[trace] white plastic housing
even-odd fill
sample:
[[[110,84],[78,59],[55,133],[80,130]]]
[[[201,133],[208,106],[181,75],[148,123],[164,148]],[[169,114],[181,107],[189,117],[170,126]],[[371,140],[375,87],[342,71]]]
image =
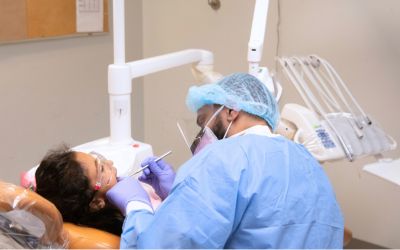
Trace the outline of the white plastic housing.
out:
[[[114,59],[114,64],[125,64],[125,15],[124,1],[126,0],[113,0],[113,27]]]
[[[321,162],[338,160],[343,159],[346,157],[336,138],[330,129],[326,122],[320,121],[312,111],[298,104],[289,103],[284,105],[281,114],[281,119],[289,121],[296,126],[296,131],[293,139],[296,143],[303,144],[316,159]]]
[[[73,148],[74,151],[77,151],[87,153],[94,151],[100,154],[113,161],[115,167],[117,168],[118,176],[121,177],[127,176],[140,168],[141,162],[146,158],[153,155],[152,147],[148,144],[142,143],[143,142],[133,141],[132,143],[120,144],[116,145],[110,143],[110,138],[103,138],[97,140],[80,145]]]
[[[131,62],[127,63],[130,69],[130,74],[131,78],[135,78],[147,75],[153,73],[181,66],[187,64],[198,62],[199,65],[213,65],[214,58],[213,57],[213,53],[209,51],[197,49],[190,49],[153,57]]]
[[[264,39],[266,26],[267,17],[269,4],[269,0],[256,0],[256,2],[253,17],[251,33],[250,38],[248,45],[248,60],[250,64],[250,69],[254,69],[256,74],[257,67],[257,63],[261,61],[261,55],[262,57]],[[251,74],[254,72],[250,72]]]

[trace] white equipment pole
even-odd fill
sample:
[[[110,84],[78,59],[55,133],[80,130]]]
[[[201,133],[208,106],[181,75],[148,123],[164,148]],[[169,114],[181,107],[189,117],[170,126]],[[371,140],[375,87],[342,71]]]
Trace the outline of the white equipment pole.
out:
[[[259,65],[262,56],[265,33],[267,21],[269,5],[269,0],[256,0],[253,16],[250,38],[248,45],[248,55],[247,57],[249,65],[249,74],[250,74],[256,77],[265,84],[268,89],[275,97],[278,102],[280,98],[282,93],[282,88],[280,84],[272,78],[267,68],[265,67],[260,67]]]
[[[251,32],[250,39],[248,45],[248,55],[249,69],[249,73],[257,77],[259,72],[259,63],[261,60],[261,56],[262,56],[265,33],[267,18],[269,4],[269,0],[256,0],[253,17]]]
[[[131,95],[132,89],[129,68],[125,62],[125,29],[124,0],[114,0],[113,11],[113,25],[114,57],[114,64],[109,65],[108,72],[108,87],[110,106],[110,144],[125,144],[134,142],[131,136]]]

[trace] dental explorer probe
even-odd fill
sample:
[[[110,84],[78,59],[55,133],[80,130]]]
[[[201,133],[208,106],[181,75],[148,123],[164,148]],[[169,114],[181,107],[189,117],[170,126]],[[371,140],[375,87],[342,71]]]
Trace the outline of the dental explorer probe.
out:
[[[167,152],[155,159],[155,162],[157,162],[164,158],[165,157],[172,153],[172,150],[171,150]],[[132,176],[142,171],[150,166],[150,164],[146,164],[145,166],[131,174],[128,176]]]

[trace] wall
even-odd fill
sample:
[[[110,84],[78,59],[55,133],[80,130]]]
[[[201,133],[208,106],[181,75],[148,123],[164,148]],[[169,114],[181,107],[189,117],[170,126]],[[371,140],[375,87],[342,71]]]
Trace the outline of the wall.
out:
[[[63,142],[73,146],[110,135],[109,131],[107,83],[107,65],[113,62],[112,32],[108,34],[85,37],[78,37],[0,45],[0,112],[1,116],[0,131],[1,144],[0,148],[1,170],[1,180],[15,183],[19,183],[19,174],[38,164],[48,149],[58,145]],[[131,14],[127,18],[127,59],[131,60],[140,58],[142,50],[141,24],[141,1],[127,1],[126,6]],[[134,121],[134,136],[143,138],[143,130],[138,121]],[[140,98],[135,98],[133,102],[135,114],[140,111]],[[139,80],[134,87],[135,95],[141,92],[141,84]]]
[[[13,44],[0,45],[0,138],[1,180],[18,183],[19,173],[38,163],[48,149],[62,142],[76,145],[108,135],[107,65],[112,62],[112,39],[110,34],[101,36],[70,38]],[[263,58],[263,64],[274,70],[277,45],[279,41],[279,55],[286,55],[315,53],[329,60],[345,80],[365,110],[378,120],[388,133],[400,142],[399,118],[397,114],[400,72],[398,65],[399,51],[400,2],[396,0],[302,0],[279,0],[280,20],[279,39],[277,30],[278,0],[271,0],[267,32]],[[224,74],[247,70],[246,54],[254,2],[248,0],[222,1],[222,8],[217,11],[211,10],[206,1],[171,0],[167,1],[158,0],[134,1],[125,1],[129,14],[126,18],[127,42],[127,61],[147,57],[188,48],[203,48],[215,52],[216,69]],[[361,166],[373,159],[367,158],[351,164],[342,162],[324,166],[334,186],[346,219],[346,224],[353,232],[355,237],[387,247],[400,248],[400,216],[398,212],[400,203],[400,188],[361,171]],[[145,77],[143,86],[140,80],[133,82],[133,138],[152,144],[157,155],[169,149],[175,150],[168,160],[177,167],[190,156],[176,128],[176,120],[183,120],[189,124],[194,115],[187,111],[184,102],[187,89],[194,82],[188,66]],[[277,70],[285,90],[281,103],[302,101],[295,90]],[[386,155],[398,158],[400,150],[396,150]]]
[[[279,55],[303,55],[313,53],[317,54],[331,62],[347,84],[364,109],[380,122],[385,130],[400,142],[400,121],[396,110],[400,105],[400,101],[398,97],[400,73],[398,61],[400,49],[400,2],[395,0],[301,0],[278,0],[272,0],[271,3],[263,59],[263,63],[273,71],[276,65],[273,59],[276,54],[279,30]],[[206,1],[168,0],[145,0],[143,4],[143,55],[147,57],[188,48],[204,48],[214,52],[216,61],[215,65],[217,70],[224,74],[247,70],[246,57],[247,44],[249,37],[254,1],[221,1],[222,5],[220,10],[214,11],[208,6]],[[398,212],[400,205],[400,188],[362,171],[362,166],[374,159],[366,158],[353,163],[342,162],[323,165],[333,184],[346,219],[346,224],[353,232],[356,238],[387,247],[400,248],[400,216]],[[176,69],[145,77],[144,84],[144,109],[145,141],[153,145],[156,154],[160,154],[169,149],[173,149],[175,153],[167,159],[177,167],[190,156],[176,128],[176,120],[183,120],[188,123],[195,116],[186,110],[184,102],[187,89],[194,82],[188,65]],[[288,102],[302,102],[298,94],[278,69],[278,74],[285,89],[281,104]],[[386,155],[399,158],[400,149]],[[278,8],[280,15],[280,29],[277,29]]]
[[[347,83],[350,89],[366,112],[379,121],[383,128],[400,143],[400,120],[396,110],[400,103],[399,97],[400,87],[398,83],[400,76],[398,62],[399,57],[400,29],[400,2],[391,0],[383,1],[344,0],[326,1],[309,0],[305,1],[281,1],[282,18],[281,23],[281,54],[286,55],[315,53],[329,60]],[[400,227],[400,216],[398,212],[400,205],[400,188],[362,171],[362,166],[375,159],[367,158],[351,163],[344,162],[325,164],[326,169],[332,181],[343,210],[348,227],[354,232],[354,236],[363,240],[387,247],[400,248],[400,241],[398,234]],[[400,150],[396,150],[385,155],[398,158]],[[286,92],[283,101],[290,101],[294,94]]]
[[[189,48],[199,48],[214,51],[215,63],[215,68],[224,74],[236,71],[246,71],[247,44],[250,33],[251,20],[253,9],[253,1],[224,1],[223,6],[217,13],[208,6],[207,1],[187,1],[183,0],[163,1],[151,0],[143,2],[143,55],[147,57]],[[177,121],[192,125],[192,129],[197,130],[195,123],[195,115],[189,112],[184,104],[187,90],[194,82],[189,65],[144,77],[145,140],[154,146],[154,152],[160,154],[171,148],[174,153],[168,158],[176,166],[189,158],[190,153],[180,136],[176,125]]]

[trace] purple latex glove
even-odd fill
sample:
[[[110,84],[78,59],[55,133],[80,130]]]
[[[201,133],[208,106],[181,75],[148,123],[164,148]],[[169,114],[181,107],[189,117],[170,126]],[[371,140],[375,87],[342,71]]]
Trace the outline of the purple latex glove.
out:
[[[130,201],[139,201],[144,203],[148,205],[152,208],[148,195],[139,182],[139,181],[132,177],[126,177],[121,180],[116,184],[108,191],[107,190],[106,196],[109,202],[115,206],[126,216],[126,207]]]
[[[172,187],[175,177],[175,173],[171,166],[166,163],[162,160],[155,162],[156,157],[149,157],[140,165],[143,167],[149,163],[149,168],[144,169],[142,174],[139,178],[139,180],[152,186],[157,194],[163,201],[167,197]]]

